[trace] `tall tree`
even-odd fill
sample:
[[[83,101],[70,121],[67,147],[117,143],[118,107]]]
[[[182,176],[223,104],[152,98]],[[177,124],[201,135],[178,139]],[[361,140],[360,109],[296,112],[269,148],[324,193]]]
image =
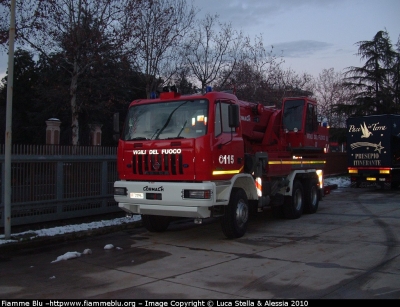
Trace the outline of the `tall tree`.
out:
[[[251,42],[249,38],[245,38],[245,44],[242,50],[242,55],[238,60],[236,65],[231,72],[231,66],[228,66],[228,69],[221,72],[218,81],[218,88],[223,89],[224,80],[231,80],[229,85],[239,98],[254,102],[258,102],[266,105],[270,103],[268,95],[268,87],[266,86],[271,72],[275,70],[281,63],[277,56],[274,55],[272,47],[270,51],[266,50],[263,43],[262,36],[255,36],[254,43]]]
[[[174,78],[173,82],[179,89],[180,93],[185,94],[194,94],[196,91],[196,89],[192,82],[189,81],[190,75],[190,69],[187,67],[185,67],[183,65],[182,69],[178,70],[175,75]]]
[[[157,90],[157,87],[164,83],[170,82],[172,77],[176,74],[179,67],[179,51],[182,39],[192,26],[195,15],[195,11],[193,5],[189,6],[185,0],[151,0],[145,2],[138,10],[139,17],[136,22],[139,29],[137,39],[133,43],[132,48],[136,53],[130,58],[138,70],[142,72],[145,79],[147,97],[150,97],[150,93]]]
[[[392,113],[396,111],[395,99],[393,91],[393,76],[395,64],[396,53],[393,49],[388,33],[385,31],[378,31],[371,41],[361,41],[356,44],[359,45],[358,54],[365,63],[363,67],[350,67],[346,73],[345,85],[354,91],[353,104],[349,105],[342,105],[338,106],[338,111],[343,111],[348,114],[359,115]]]
[[[126,48],[129,42],[134,39],[137,28],[135,22],[138,4],[140,4],[141,0],[26,0],[17,2],[16,12],[16,41],[20,44],[24,44],[42,56],[47,56],[49,60],[57,59],[60,66],[68,72],[70,84],[69,88],[71,117],[72,145],[79,145],[79,116],[81,112],[81,102],[77,100],[77,91],[79,84],[79,79],[86,70],[103,59],[107,50],[107,56],[111,47],[115,55],[127,52]],[[0,29],[5,29],[9,18],[5,13],[0,16]],[[6,12],[10,1],[0,0],[1,9]],[[52,58],[50,54],[58,54],[63,56]],[[7,43],[2,35],[3,46]]]
[[[311,74],[305,73],[299,74],[290,68],[284,69],[278,65],[274,65],[269,72],[267,80],[268,94],[271,97],[269,102],[277,106],[281,106],[282,100],[284,97],[297,96],[312,96],[314,87],[314,79]]]
[[[393,69],[393,83],[394,101],[395,107],[396,109],[398,114],[400,114],[400,36],[399,34],[398,40],[396,44],[396,51]]]
[[[242,57],[238,59],[238,62],[232,71],[222,71],[221,76],[218,80],[231,80],[231,85],[240,99],[260,103],[266,105],[272,105],[280,107],[283,98],[290,96],[311,96],[314,85],[313,78],[310,74],[304,73],[300,75],[296,73],[291,69],[283,69],[282,65],[284,61],[283,57],[275,54],[273,47],[268,52],[264,47],[261,36],[255,39],[252,45],[246,37],[245,47],[242,51]],[[219,82],[217,88],[223,89]]]
[[[205,18],[197,23],[198,27],[188,34],[184,46],[184,51],[183,56],[191,69],[193,76],[200,82],[202,91],[208,85],[217,80],[221,72],[225,71],[225,80],[219,80],[220,86],[224,86],[230,80],[231,74],[240,58],[244,55],[242,52],[245,45],[245,39],[241,32],[235,31],[230,23],[224,24],[218,22],[219,16],[207,14]]]
[[[41,111],[36,117],[37,124],[44,124],[44,121],[50,118],[56,118],[61,121],[60,144],[65,145],[71,144],[71,114],[69,90],[70,84],[70,74],[58,64],[63,62],[62,61],[63,54],[50,54],[52,55],[39,56],[37,63],[36,63],[39,76],[35,85],[37,95],[34,101],[35,107]],[[37,144],[43,144],[46,138],[42,137],[43,142],[37,142]],[[21,88],[15,87],[16,92],[23,90]],[[81,132],[82,128],[78,130]]]

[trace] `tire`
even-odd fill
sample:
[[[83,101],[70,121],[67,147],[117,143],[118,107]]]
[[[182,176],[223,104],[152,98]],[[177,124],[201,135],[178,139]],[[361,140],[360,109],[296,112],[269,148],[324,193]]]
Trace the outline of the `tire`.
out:
[[[302,215],[304,206],[304,196],[303,187],[300,181],[296,180],[295,180],[293,184],[293,189],[292,196],[286,196],[283,208],[284,213],[284,217],[288,219],[296,219],[300,217]]]
[[[170,223],[170,217],[165,216],[141,215],[142,223],[142,224],[148,231],[153,232],[161,232],[166,231]]]
[[[304,193],[304,213],[312,214],[316,212],[318,208],[319,202],[318,188],[317,183],[313,180],[309,180],[305,182]]]
[[[247,196],[244,190],[240,188],[233,188],[230,197],[229,203],[225,209],[225,213],[222,217],[221,224],[224,235],[229,239],[238,238],[243,236],[246,232],[249,218],[249,208]]]

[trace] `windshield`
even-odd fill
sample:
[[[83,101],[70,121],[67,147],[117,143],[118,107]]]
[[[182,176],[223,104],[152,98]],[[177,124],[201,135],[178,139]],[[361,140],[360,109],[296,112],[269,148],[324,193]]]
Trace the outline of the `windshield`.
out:
[[[163,139],[186,138],[191,138],[205,135],[207,130],[208,101],[204,100],[180,100],[182,101],[165,102],[134,106],[130,108],[125,123],[124,130],[121,136],[123,140],[142,140]]]
[[[301,131],[302,125],[302,118],[303,114],[304,100],[287,100],[285,102],[283,114],[283,127],[289,131],[293,131],[296,128]]]

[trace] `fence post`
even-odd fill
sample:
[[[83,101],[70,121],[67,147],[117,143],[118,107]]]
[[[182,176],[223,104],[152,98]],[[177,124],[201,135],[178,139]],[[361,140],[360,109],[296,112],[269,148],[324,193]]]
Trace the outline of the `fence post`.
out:
[[[60,144],[60,126],[61,122],[59,119],[55,118],[51,118],[46,121],[47,126],[46,129],[46,144],[51,145],[56,145]]]
[[[101,124],[90,124],[89,126],[91,131],[90,134],[90,140],[91,145],[98,146],[102,145],[101,144],[102,132],[101,130],[102,126]]]

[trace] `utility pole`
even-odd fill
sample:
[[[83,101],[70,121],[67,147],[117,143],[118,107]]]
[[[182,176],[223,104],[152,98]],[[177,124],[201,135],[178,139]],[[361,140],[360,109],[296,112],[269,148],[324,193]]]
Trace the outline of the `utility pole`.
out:
[[[11,158],[12,136],[12,99],[13,89],[14,67],[14,50],[15,28],[15,8],[16,0],[12,0],[11,3],[10,19],[9,40],[8,70],[7,89],[6,121],[5,142],[5,161],[4,178],[5,182],[4,187],[4,223],[5,239],[10,239],[11,233]]]

